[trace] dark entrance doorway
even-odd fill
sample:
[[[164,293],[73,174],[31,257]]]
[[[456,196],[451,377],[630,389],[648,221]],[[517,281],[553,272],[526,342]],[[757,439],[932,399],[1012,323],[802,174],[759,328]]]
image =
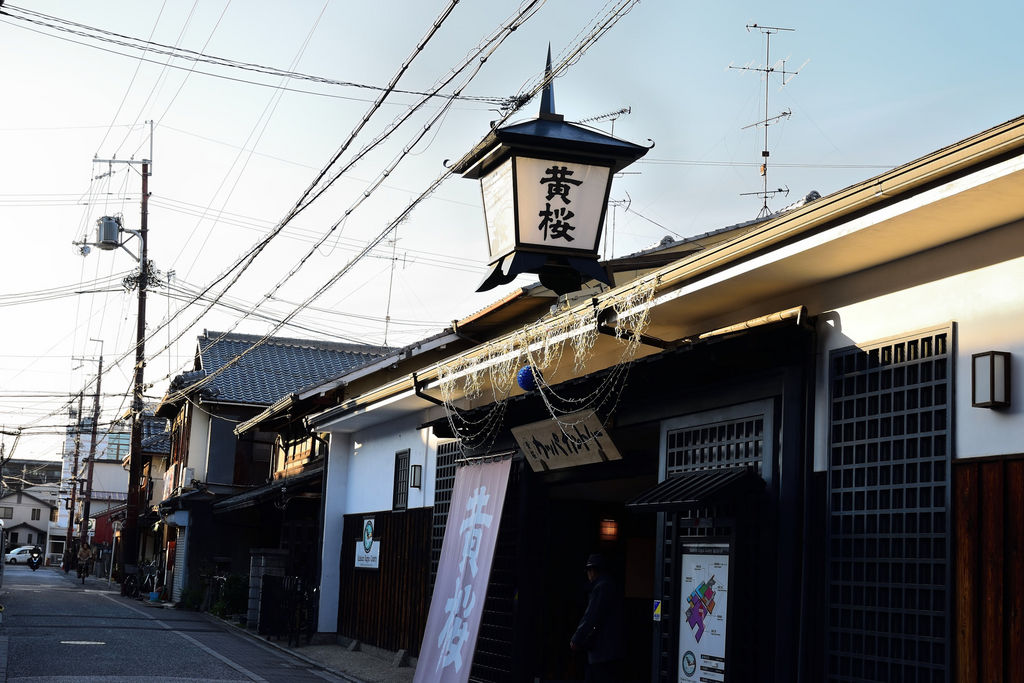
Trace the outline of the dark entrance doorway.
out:
[[[586,607],[588,582],[585,570],[586,559],[590,553],[600,553],[606,558],[611,576],[622,591],[627,675],[626,681],[650,681],[650,654],[653,637],[652,607],[655,590],[655,526],[653,516],[627,512],[623,503],[650,484],[652,476],[555,483],[540,487],[548,522],[537,534],[541,551],[537,559],[542,568],[537,577],[537,636],[538,654],[535,677],[541,681],[583,681],[585,671],[586,653],[570,651],[569,642]]]

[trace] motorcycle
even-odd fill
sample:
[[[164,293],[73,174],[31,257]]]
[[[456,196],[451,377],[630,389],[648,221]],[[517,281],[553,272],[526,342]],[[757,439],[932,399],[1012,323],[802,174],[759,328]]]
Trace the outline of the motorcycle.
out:
[[[33,548],[29,554],[29,558],[27,564],[35,572],[42,564],[42,554],[41,550],[37,548]]]

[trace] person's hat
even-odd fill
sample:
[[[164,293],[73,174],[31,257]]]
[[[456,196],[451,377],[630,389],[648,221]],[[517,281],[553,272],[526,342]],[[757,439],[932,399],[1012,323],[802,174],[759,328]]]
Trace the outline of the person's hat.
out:
[[[594,554],[590,554],[586,562],[585,568],[590,569],[603,569],[605,565],[604,557],[601,554],[595,553]]]

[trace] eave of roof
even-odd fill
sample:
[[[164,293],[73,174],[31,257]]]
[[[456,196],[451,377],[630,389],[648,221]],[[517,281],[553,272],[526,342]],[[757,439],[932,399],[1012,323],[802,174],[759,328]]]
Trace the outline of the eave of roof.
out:
[[[299,488],[309,486],[323,477],[323,466],[295,475],[277,480],[269,484],[246,491],[215,502],[212,506],[215,514],[231,511],[253,506],[288,488]]]
[[[287,394],[257,415],[237,425],[234,430],[235,435],[239,435],[256,428],[267,426],[273,421],[281,419],[291,413],[301,404],[318,395],[324,396],[343,389],[349,383],[395,365],[406,359],[441,348],[445,348],[449,344],[459,341],[459,336],[449,329],[441,333],[397,350],[393,353],[334,378],[326,382],[315,384],[298,392]]]
[[[653,285],[656,293],[652,308],[686,294],[682,285],[749,260],[778,246],[838,224],[842,221],[883,209],[939,185],[996,165],[1024,149],[1024,117],[1019,117],[906,164],[793,210],[750,225],[749,229],[738,230],[736,237],[697,252],[647,274],[627,284],[597,295],[552,317],[550,323],[563,316],[574,316],[594,307],[602,308],[627,292],[642,286]],[[459,358],[473,358],[488,350],[478,346],[418,373],[418,381],[411,375],[385,384],[308,419],[310,426],[325,426],[343,416],[365,410],[376,402],[395,399],[423,386],[436,387],[441,365],[453,363]],[[513,333],[494,340],[489,348],[511,338]],[[910,249],[918,235],[910,235],[908,245]],[[922,240],[923,249],[934,245]],[[1020,211],[1009,206],[1006,211]],[[607,322],[615,322],[614,315]]]
[[[20,493],[23,498],[27,497],[45,506],[52,507],[50,508],[56,507],[56,504],[51,502],[46,501],[36,496],[26,492],[26,490],[33,487],[25,487],[27,488],[20,491],[11,490],[11,492],[1,498],[0,501],[6,500],[12,496],[16,496]]]
[[[625,504],[627,508],[637,511],[680,511],[708,505],[717,501],[740,495],[764,486],[764,480],[750,467],[733,467],[691,471],[672,476],[643,492]]]

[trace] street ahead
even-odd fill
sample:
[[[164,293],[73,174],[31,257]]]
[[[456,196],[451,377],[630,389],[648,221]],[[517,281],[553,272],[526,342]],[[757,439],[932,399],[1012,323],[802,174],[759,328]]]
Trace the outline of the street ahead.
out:
[[[0,600],[4,607],[0,632],[0,682],[93,681],[116,683],[123,681],[342,681],[334,676],[199,613],[155,607],[119,596],[117,585],[89,577],[84,586],[73,575],[46,567],[33,572],[25,565],[7,565]]]

